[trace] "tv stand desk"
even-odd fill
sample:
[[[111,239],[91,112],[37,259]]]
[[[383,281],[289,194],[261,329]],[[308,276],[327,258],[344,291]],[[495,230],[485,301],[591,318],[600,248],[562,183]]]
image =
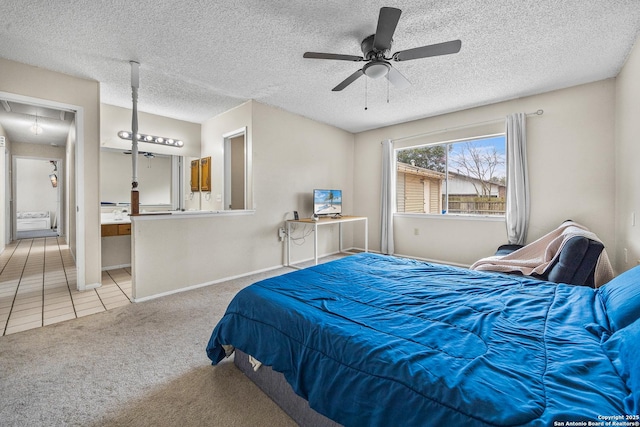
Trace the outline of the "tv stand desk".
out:
[[[339,252],[343,252],[342,248],[343,244],[342,239],[342,225],[347,222],[364,221],[365,241],[365,252],[368,252],[368,217],[350,216],[342,216],[337,218],[331,217],[321,217],[316,221],[310,218],[306,218],[297,220],[286,220],[287,230],[286,236],[287,242],[287,266],[291,266],[290,255],[291,225],[296,224],[313,225],[314,241],[314,262],[316,266],[318,263],[318,227],[326,225],[339,224]]]

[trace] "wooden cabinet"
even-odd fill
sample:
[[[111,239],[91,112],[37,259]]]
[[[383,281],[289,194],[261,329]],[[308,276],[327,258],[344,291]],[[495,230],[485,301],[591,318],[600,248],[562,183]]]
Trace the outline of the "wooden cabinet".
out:
[[[208,157],[200,159],[200,190],[207,192],[211,191],[211,157]]]
[[[130,235],[131,233],[131,225],[130,223],[126,223],[124,224],[118,224],[118,235]]]
[[[190,180],[190,186],[191,192],[196,192],[200,191],[207,192],[211,192],[211,157],[209,157],[193,160],[191,161]]]
[[[191,161],[191,173],[190,184],[191,192],[196,192],[200,191],[200,160],[196,159]]]
[[[131,235],[131,223],[124,223],[122,224],[101,224],[101,236],[106,237],[122,235]]]

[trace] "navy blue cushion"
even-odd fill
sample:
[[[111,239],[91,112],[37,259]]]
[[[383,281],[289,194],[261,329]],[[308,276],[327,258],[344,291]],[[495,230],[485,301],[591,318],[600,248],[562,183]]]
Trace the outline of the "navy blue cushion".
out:
[[[640,354],[640,320],[637,320],[630,325],[616,332],[603,344],[602,348],[612,362],[618,373],[632,393],[625,400],[625,408],[628,414],[640,414],[640,357],[637,356]]]
[[[598,293],[602,301],[608,317],[611,330],[614,332],[623,328],[629,325],[640,318],[640,265],[623,273],[598,289]]]
[[[572,280],[586,253],[589,246],[589,239],[579,237],[569,238],[564,245],[558,256],[557,261],[549,271],[546,278],[550,281],[558,283],[572,283]]]

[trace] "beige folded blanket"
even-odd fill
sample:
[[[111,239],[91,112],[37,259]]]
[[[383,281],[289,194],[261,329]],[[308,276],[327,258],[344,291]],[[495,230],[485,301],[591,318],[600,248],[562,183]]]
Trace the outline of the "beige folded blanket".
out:
[[[601,242],[597,236],[585,227],[573,221],[566,221],[559,227],[541,238],[505,256],[493,256],[481,259],[474,263],[470,268],[476,270],[507,272],[519,272],[525,275],[542,275],[553,263],[568,240],[576,236],[583,236],[598,242]],[[603,285],[613,278],[613,270],[605,250],[603,250],[598,260],[594,275],[594,279],[596,287]]]

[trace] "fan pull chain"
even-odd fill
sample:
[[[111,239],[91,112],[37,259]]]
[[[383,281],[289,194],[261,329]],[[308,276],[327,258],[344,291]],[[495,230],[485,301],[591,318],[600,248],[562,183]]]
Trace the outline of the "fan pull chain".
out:
[[[365,79],[365,105],[364,109],[365,111],[368,110],[367,101],[368,100],[367,96],[368,82],[367,84],[368,80],[369,79]]]
[[[387,79],[387,103],[389,103],[389,79]]]

